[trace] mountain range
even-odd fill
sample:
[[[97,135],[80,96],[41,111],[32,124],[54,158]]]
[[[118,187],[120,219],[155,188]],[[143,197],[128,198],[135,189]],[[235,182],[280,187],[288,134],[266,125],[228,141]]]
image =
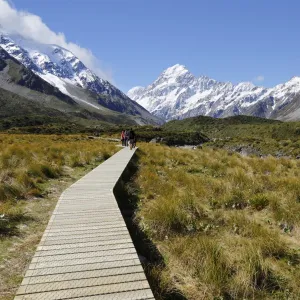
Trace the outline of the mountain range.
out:
[[[24,117],[31,115],[34,120],[36,114],[43,115],[45,119],[56,116],[72,122],[91,123],[95,124],[99,121],[108,123],[143,124],[162,124],[164,120],[181,119],[202,115],[220,118],[238,115],[246,115],[287,121],[300,120],[300,77],[294,77],[285,83],[269,88],[257,86],[250,82],[243,82],[236,84],[218,81],[205,76],[195,77],[185,66],[177,64],[165,70],[153,83],[146,87],[134,87],[125,94],[109,82],[101,78],[88,68],[71,51],[56,45],[39,43],[17,35],[0,32],[0,102],[2,110],[0,115],[7,118],[15,116]]]
[[[153,83],[146,87],[135,87],[129,90],[127,94],[128,96],[156,116],[167,121],[173,119],[182,119],[201,115],[215,117],[219,118],[237,115],[246,115],[274,119],[290,121],[300,119],[300,77],[294,77],[286,83],[280,84],[272,88],[267,88],[256,86],[250,82],[243,82],[236,84],[229,82],[221,82],[210,78],[206,76],[195,77],[185,66],[177,64],[162,72],[161,74]]]
[[[89,120],[99,120],[110,123],[145,124],[157,124],[162,122],[158,118],[152,115],[145,109],[107,81],[100,78],[91,70],[86,67],[72,52],[57,45],[41,44],[17,35],[8,35],[0,32],[0,75],[1,103],[6,106],[5,116],[21,115],[25,105],[20,105],[19,111],[16,103],[29,103],[25,114],[28,114],[28,108],[32,106],[32,113],[41,112],[47,117],[48,112],[51,116],[55,111],[59,116],[64,115],[65,119],[72,119],[77,118]],[[9,108],[10,103],[6,100],[18,97],[22,97],[13,105],[14,109]],[[6,94],[10,92],[10,96],[4,97]]]

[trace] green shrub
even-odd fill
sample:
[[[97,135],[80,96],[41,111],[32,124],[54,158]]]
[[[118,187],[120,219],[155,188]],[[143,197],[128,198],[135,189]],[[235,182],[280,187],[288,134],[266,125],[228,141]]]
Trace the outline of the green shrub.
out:
[[[52,167],[48,165],[41,165],[40,167],[42,174],[48,178],[57,178],[58,176],[58,174],[56,170]]]
[[[269,200],[267,196],[263,194],[257,194],[259,195],[254,195],[253,197],[249,199],[249,203],[251,207],[257,210],[261,210],[268,206],[269,204]]]

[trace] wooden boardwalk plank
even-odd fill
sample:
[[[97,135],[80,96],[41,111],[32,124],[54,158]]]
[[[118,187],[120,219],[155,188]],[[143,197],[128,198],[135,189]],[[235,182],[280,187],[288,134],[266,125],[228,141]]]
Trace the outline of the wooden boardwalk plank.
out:
[[[113,193],[113,189],[135,152],[125,148],[120,151],[79,180],[62,193],[38,247],[14,300],[37,299],[53,300],[57,299],[106,300],[110,299],[123,300],[154,299],[137,254]]]

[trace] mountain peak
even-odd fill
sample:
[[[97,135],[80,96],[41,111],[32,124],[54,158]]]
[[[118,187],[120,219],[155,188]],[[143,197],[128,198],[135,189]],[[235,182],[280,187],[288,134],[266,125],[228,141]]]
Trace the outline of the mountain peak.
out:
[[[177,64],[167,69],[151,84],[144,88],[138,88],[130,90],[128,94],[131,98],[157,116],[166,120],[190,117],[200,115],[205,115],[215,117],[225,117],[240,114],[251,115],[269,118],[276,117],[281,108],[293,102],[294,97],[300,95],[300,77],[293,77],[290,81],[272,88],[267,88],[255,86],[252,82],[242,82],[235,84],[228,82],[220,82],[205,76],[196,77],[191,74],[184,65]],[[291,114],[291,119],[296,117]]]
[[[162,75],[166,77],[176,77],[180,76],[189,72],[185,66],[184,65],[176,64],[175,65],[168,68],[164,71],[163,71]]]
[[[288,82],[297,83],[295,84],[300,84],[300,76],[295,76],[291,78]]]
[[[238,83],[235,87],[235,90],[242,91],[250,91],[256,87],[252,82],[242,82]]]

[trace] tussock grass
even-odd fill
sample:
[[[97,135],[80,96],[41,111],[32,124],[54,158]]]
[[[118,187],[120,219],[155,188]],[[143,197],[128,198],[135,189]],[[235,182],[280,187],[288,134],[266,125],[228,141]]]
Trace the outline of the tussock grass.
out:
[[[29,199],[32,197],[42,197],[45,190],[45,184],[51,179],[59,178],[64,175],[73,168],[86,166],[96,162],[100,162],[111,156],[116,150],[115,145],[107,143],[102,140],[90,140],[83,136],[78,135],[68,136],[50,135],[52,136],[40,135],[36,136],[32,135],[12,135],[0,134],[0,215],[4,215],[0,219],[0,235],[7,234],[14,229],[18,219],[22,221],[22,211],[15,212],[15,208],[19,200]]]
[[[139,151],[140,168],[136,178],[136,183],[139,188],[139,204],[135,219],[141,228],[154,242],[165,259],[166,267],[152,271],[163,280],[163,287],[179,289],[188,299],[298,299],[300,294],[299,282],[300,278],[300,229],[300,188],[299,172],[300,161],[286,158],[264,157],[243,157],[235,153],[208,148],[192,150],[165,147],[160,145],[142,144]]]
[[[70,184],[117,151],[118,149],[115,145],[102,140],[94,139],[90,140],[84,135],[18,135],[0,134],[0,299],[7,300],[12,300],[22,280],[23,275],[33,255],[55,206],[57,200],[62,191]]]

